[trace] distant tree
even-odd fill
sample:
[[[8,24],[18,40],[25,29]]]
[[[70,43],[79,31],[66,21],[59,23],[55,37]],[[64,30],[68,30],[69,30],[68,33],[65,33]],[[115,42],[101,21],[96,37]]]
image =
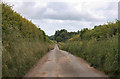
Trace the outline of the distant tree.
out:
[[[88,29],[89,28],[84,28],[84,29],[80,31],[80,38],[83,39],[83,35]]]
[[[47,37],[51,40],[55,40],[54,35],[50,36]]]
[[[65,29],[60,29],[62,30],[57,30],[55,33],[55,35],[50,37],[50,39],[53,39],[59,42],[63,42],[61,41],[65,42],[68,38],[69,39],[77,34],[79,34],[79,30],[78,32],[69,32]]]
[[[57,42],[61,42],[63,40],[59,35],[56,39]]]

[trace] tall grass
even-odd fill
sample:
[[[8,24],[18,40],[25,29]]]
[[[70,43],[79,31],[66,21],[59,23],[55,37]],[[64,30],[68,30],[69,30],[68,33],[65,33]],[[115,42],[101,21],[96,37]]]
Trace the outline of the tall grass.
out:
[[[111,77],[115,77],[120,78],[120,70],[119,66],[118,62],[119,64],[118,58],[119,60],[118,43],[118,34],[119,36],[118,31],[119,21],[114,22],[116,23],[108,22],[107,24],[96,26],[92,29],[90,30],[86,28],[80,31],[80,34],[77,35],[63,43],[60,43],[59,46],[61,49],[68,51],[77,56],[80,57],[84,58],[85,60],[89,62],[91,66],[93,66],[98,69],[103,71]]]
[[[38,61],[41,58],[50,50],[53,48],[52,44],[48,38],[47,35],[45,35],[44,31],[39,28],[38,28],[30,21],[24,18],[14,11],[13,11],[11,7],[6,4],[2,3],[4,4],[0,4],[1,5],[2,5],[2,38],[2,76],[5,77],[23,77]]]
[[[116,36],[118,35],[114,36],[108,39],[100,40],[102,41],[97,41],[96,39],[92,39],[88,41],[89,40],[79,41],[69,41],[65,43],[59,44],[60,49],[68,51],[72,54],[83,58],[90,63],[90,65],[98,69],[103,71],[111,77],[114,77],[119,76],[119,72],[118,59],[118,36]]]
[[[10,47],[8,48],[3,47],[3,73],[2,75],[6,77],[15,77],[20,76],[20,77],[24,75],[31,67],[33,67],[34,64],[38,62],[38,60],[50,50],[48,45],[46,42],[46,44],[41,42],[41,43],[37,41],[36,42],[32,41],[34,42],[28,42],[21,40],[23,41],[19,42],[10,43]]]
[[[5,47],[3,44],[3,49],[2,53],[3,51],[2,57],[3,55],[2,59],[3,57],[2,62],[3,62],[2,67],[3,73],[2,71],[2,76],[5,77],[20,77],[24,76],[26,72],[28,72],[30,68],[38,62],[39,59],[40,61],[40,57],[41,59],[43,55],[44,56],[50,49],[50,47],[48,43],[45,43],[37,41],[33,41],[29,42],[24,40],[25,39],[19,39],[19,43],[18,41],[10,42],[9,41],[9,45]]]

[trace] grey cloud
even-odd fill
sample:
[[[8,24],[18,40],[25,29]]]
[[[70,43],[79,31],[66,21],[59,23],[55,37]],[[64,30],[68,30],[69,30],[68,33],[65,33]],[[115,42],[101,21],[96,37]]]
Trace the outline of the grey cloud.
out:
[[[93,17],[92,14],[88,13],[90,12],[85,11],[81,11],[81,13],[73,9],[74,8],[71,8],[75,6],[70,6],[65,3],[49,3],[47,7],[47,8],[51,9],[56,13],[51,14],[47,13],[49,14],[43,14],[43,18],[49,19],[62,20],[72,20],[87,21],[100,21],[100,18]]]
[[[69,8],[67,3],[63,2],[49,2],[47,6],[47,8],[50,8],[56,11],[60,11],[58,12],[63,11],[64,11],[68,9]]]
[[[114,18],[114,20],[117,19],[118,15],[118,3],[116,2],[106,2],[106,5],[108,6],[103,6],[95,9],[95,12],[98,13],[101,11],[103,12],[104,17],[106,17],[107,21],[113,21]]]
[[[70,20],[83,21],[101,21],[101,19],[99,18],[93,17],[90,13],[86,12],[80,13],[73,11],[67,11],[69,12],[60,13],[58,12],[54,14],[48,14],[43,17],[47,19],[48,18],[49,19],[62,20]],[[102,18],[102,20],[103,20],[103,19]]]
[[[91,26],[102,24],[106,23],[108,21],[112,21],[117,17],[116,12],[117,8],[116,7],[116,3],[107,3],[109,4],[104,7],[104,6],[100,8],[96,8],[96,7],[92,9],[91,13],[84,8],[81,12],[79,12],[73,8],[76,5],[72,6],[68,4],[70,3],[60,2],[50,2],[46,3],[46,6],[42,6],[40,5],[36,7],[37,2],[23,2],[22,5],[19,6],[15,9],[21,14],[26,17],[33,20],[36,25],[40,25],[40,29],[41,28],[49,35],[54,34],[54,31],[58,29],[64,28],[68,30],[69,31],[75,30],[76,31],[81,29],[82,28],[86,27],[91,28]],[[103,18],[101,18],[101,16],[97,16],[97,18],[96,15],[98,15],[102,10],[103,14],[102,16],[105,17],[107,18],[107,20]],[[57,22],[57,20],[62,20],[63,22],[64,23]],[[53,20],[53,22],[49,23],[48,19],[49,20]],[[36,19],[39,21],[34,21],[34,19]],[[44,20],[46,21],[41,21]],[[16,3],[15,5],[17,5]]]
[[[41,8],[42,7],[38,8],[40,7],[33,7],[37,4],[34,2],[35,3],[30,2],[26,3],[28,2],[24,2],[20,9],[21,11],[22,9],[23,14],[31,19],[48,19],[63,20],[69,20],[84,21],[102,21],[103,19],[102,20],[99,18],[94,17],[93,15],[86,11],[85,10],[81,12],[76,11],[73,7],[75,6],[71,6],[64,2],[51,2],[47,3],[47,5]],[[47,12],[47,9],[49,9],[53,11],[53,13],[51,13]]]
[[[18,12],[24,16],[28,18],[30,18],[30,16],[34,15],[36,10],[34,6],[35,6],[36,3],[34,2],[22,2],[21,5],[20,5],[16,8],[17,12]],[[17,1],[15,5],[18,3],[19,4]]]

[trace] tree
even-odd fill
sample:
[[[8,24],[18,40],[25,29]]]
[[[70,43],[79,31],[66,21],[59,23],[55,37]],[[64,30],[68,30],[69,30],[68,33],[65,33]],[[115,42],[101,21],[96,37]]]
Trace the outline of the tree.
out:
[[[63,40],[59,35],[56,39],[57,42],[61,42]]]

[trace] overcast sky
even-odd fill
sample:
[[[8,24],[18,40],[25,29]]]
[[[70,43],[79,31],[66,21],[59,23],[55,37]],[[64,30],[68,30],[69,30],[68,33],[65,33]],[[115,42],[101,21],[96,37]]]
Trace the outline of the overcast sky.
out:
[[[44,30],[45,31],[47,35],[52,35],[54,34],[56,30],[65,29],[66,29],[69,31],[77,31],[82,29],[83,28],[87,28],[91,29],[92,28],[96,25],[104,24],[105,23],[110,22],[114,22],[118,17],[118,1],[120,0],[17,0],[4,0],[2,1],[6,2],[11,5],[14,5],[13,8],[15,11],[19,13],[24,17],[30,20],[40,28]]]

